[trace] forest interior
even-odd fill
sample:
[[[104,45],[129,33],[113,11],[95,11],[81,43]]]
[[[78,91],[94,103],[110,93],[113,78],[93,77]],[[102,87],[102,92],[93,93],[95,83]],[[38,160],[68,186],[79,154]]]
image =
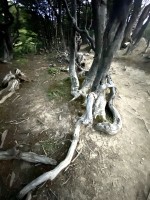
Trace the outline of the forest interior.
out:
[[[44,0],[0,0],[0,112],[0,200],[13,200],[17,199],[36,200],[50,199],[55,200],[111,200],[150,200],[150,46],[150,0]]]

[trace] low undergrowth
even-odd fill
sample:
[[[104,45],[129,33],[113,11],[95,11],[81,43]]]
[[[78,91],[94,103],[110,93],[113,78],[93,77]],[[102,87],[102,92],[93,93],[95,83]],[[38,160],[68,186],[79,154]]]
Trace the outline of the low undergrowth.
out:
[[[60,73],[60,69],[58,68],[53,67],[49,67],[48,72],[50,75],[55,75]]]

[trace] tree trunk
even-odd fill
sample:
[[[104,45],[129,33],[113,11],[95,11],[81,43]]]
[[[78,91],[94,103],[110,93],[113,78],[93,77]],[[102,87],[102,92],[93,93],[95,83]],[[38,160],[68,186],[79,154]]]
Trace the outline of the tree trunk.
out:
[[[4,13],[4,20],[0,25],[0,31],[2,34],[2,39],[1,39],[3,42],[3,49],[4,47],[3,52],[4,52],[3,55],[4,60],[8,61],[12,59],[13,55],[13,48],[12,41],[10,33],[10,27],[13,23],[14,22],[14,18],[12,14],[9,12],[9,8],[7,0],[2,0],[1,3],[2,11],[0,11]]]
[[[134,2],[134,6],[129,22],[127,24],[125,31],[124,38],[122,43],[124,44],[126,42],[130,42],[131,40],[131,35],[134,23],[135,23],[140,12],[141,8],[142,0],[135,0]]]
[[[75,62],[76,56],[76,41],[75,39],[76,33],[73,23],[72,26],[70,40],[70,57],[69,70],[71,81],[71,94],[75,96],[78,91],[79,85],[79,83],[76,71],[76,66]],[[72,4],[71,11],[72,15],[76,20],[76,0],[72,0]]]
[[[104,35],[103,48],[101,57],[98,64],[98,68],[96,76],[92,87],[92,91],[95,91],[99,86],[99,85],[103,79],[105,79],[106,76],[109,70],[111,62],[112,62],[113,56],[117,49],[120,45],[120,43],[122,40],[124,32],[126,21],[128,15],[131,2],[132,1],[125,1],[125,0],[120,3],[119,1],[115,3],[112,14],[111,15],[107,24]],[[116,13],[116,11],[118,8],[118,13]]]
[[[144,21],[147,17],[149,15],[150,9],[150,4],[148,5],[144,8],[142,13],[136,26],[136,27],[133,32],[132,37],[133,42],[137,36],[137,35],[139,32],[142,26]]]
[[[62,23],[62,1],[60,0],[58,1],[58,5],[59,13],[57,17],[58,26],[58,30],[60,38],[61,43],[62,42],[63,49],[65,52],[66,48],[66,45],[64,36],[63,32]]]
[[[106,16],[107,0],[105,0],[101,2],[98,0],[93,0],[92,3],[93,20],[93,24],[95,37],[95,54],[93,62],[88,74],[83,84],[82,89],[81,89],[83,93],[86,93],[91,87],[93,83],[95,76],[97,72],[98,67],[100,63],[101,56],[103,44],[103,40],[104,32],[106,24]]]
[[[133,42],[129,47],[127,50],[126,54],[127,54],[133,51],[138,43],[142,37],[142,36],[150,21],[150,13],[149,16],[146,22],[145,21],[145,25],[144,23],[141,28],[137,34],[136,37]]]
[[[148,38],[146,47],[143,53],[147,53],[147,51],[150,45],[150,38],[149,40]]]

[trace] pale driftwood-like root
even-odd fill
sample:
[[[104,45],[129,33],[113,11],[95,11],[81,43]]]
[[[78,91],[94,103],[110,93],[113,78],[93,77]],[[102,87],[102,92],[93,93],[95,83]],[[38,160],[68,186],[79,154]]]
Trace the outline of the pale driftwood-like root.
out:
[[[13,159],[22,160],[33,163],[41,163],[45,164],[56,165],[57,163],[57,161],[51,158],[47,157],[43,155],[39,155],[35,153],[31,152],[22,152],[15,148],[11,148],[13,149],[10,149],[6,151],[0,151],[0,160],[11,160]]]
[[[73,136],[72,142],[67,154],[66,158],[57,166],[52,170],[48,172],[45,173],[34,180],[26,186],[21,190],[18,196],[19,199],[21,199],[32,190],[36,188],[39,185],[48,180],[52,180],[64,169],[70,164],[77,146],[79,139],[80,125],[81,127],[82,120],[80,119],[76,124],[75,130]]]
[[[97,96],[94,92],[92,92],[87,96],[86,111],[86,112],[82,120],[83,120],[83,124],[86,125],[94,123],[93,122],[93,105],[95,100]]]
[[[115,114],[115,121],[113,123],[107,122],[98,123],[95,127],[96,129],[97,130],[101,132],[103,132],[110,135],[114,135],[116,134],[121,130],[122,126],[122,121],[121,117],[119,113],[115,107],[113,107]]]
[[[31,80],[19,69],[15,69],[15,75],[16,79],[19,79],[21,81],[30,82]]]
[[[11,92],[9,93],[3,97],[2,98],[0,101],[0,104],[4,103],[8,98],[12,96],[15,92]]]
[[[11,71],[3,78],[2,83],[2,87],[7,87],[8,84],[10,80],[15,79],[15,75],[14,74],[13,75]]]
[[[111,76],[107,76],[107,84],[109,87],[110,91],[109,98],[107,104],[107,106],[113,117],[113,121],[112,123],[107,121],[107,122],[98,123],[95,128],[97,128],[95,129],[101,132],[103,132],[110,135],[114,135],[118,133],[121,130],[122,126],[122,120],[120,115],[116,108],[114,107],[113,102],[114,99],[116,94],[116,90],[112,81],[110,77]]]
[[[1,94],[6,93],[2,98],[0,101],[0,104],[4,103],[5,101],[15,93],[15,91],[19,89],[19,87],[20,81],[16,79],[11,79],[8,83],[7,87],[1,91]]]
[[[17,69],[15,70],[15,74],[11,74],[13,73],[10,71],[9,74],[7,74],[4,78],[2,82],[2,87],[4,87],[4,89],[0,91],[0,95],[5,95],[1,98],[0,103],[1,104],[5,102],[5,101],[15,93],[15,91],[19,89],[20,81],[29,81],[29,79],[27,77],[21,70]]]
[[[104,89],[102,88],[100,88],[99,91],[98,98],[96,100],[94,107],[94,117],[95,119],[98,115],[99,117],[102,121],[106,121],[106,114],[105,110],[106,104],[106,98],[105,93],[106,93]]]

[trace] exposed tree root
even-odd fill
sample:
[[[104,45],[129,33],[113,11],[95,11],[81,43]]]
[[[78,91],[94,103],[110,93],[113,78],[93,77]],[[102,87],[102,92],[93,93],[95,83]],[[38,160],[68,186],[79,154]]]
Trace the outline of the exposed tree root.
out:
[[[13,149],[10,149],[6,151],[0,151],[0,160],[11,160],[13,159],[22,160],[33,163],[41,163],[45,164],[56,165],[57,163],[57,161],[51,158],[47,157],[43,155],[37,155],[36,153],[30,152],[22,152],[15,148],[11,148]]]
[[[15,91],[19,89],[20,81],[29,81],[29,80],[23,72],[20,71],[22,70],[16,69],[15,72],[15,74],[14,74],[10,71],[4,78],[2,82],[2,87],[5,88],[0,91],[0,95],[4,95],[3,96],[0,101],[0,104],[4,103],[5,101],[15,93]]]
[[[32,190],[36,188],[39,185],[48,180],[52,180],[65,168],[70,164],[72,159],[77,146],[79,140],[79,136],[80,128],[82,121],[80,118],[76,124],[75,130],[73,136],[72,142],[67,154],[66,158],[57,166],[54,169],[50,171],[45,173],[34,180],[26,186],[21,190],[18,196],[19,199],[21,199]]]
[[[106,133],[110,135],[113,135],[119,132],[122,127],[122,122],[121,117],[119,113],[115,107],[114,108],[113,101],[115,97],[116,91],[116,90],[112,81],[110,77],[111,76],[107,76],[107,86],[108,86],[110,91],[109,95],[108,100],[106,99],[106,95],[104,100],[104,93],[101,97],[101,103],[99,107],[100,113],[102,113],[102,117],[104,115],[105,117],[104,112],[107,112],[106,111],[106,106],[105,107],[105,111],[104,110],[104,105],[106,105],[107,105],[107,109],[108,108],[112,115],[113,116],[112,123],[108,121],[106,122],[103,118],[103,122],[97,124],[96,126],[96,130]],[[103,101],[104,103],[102,103]],[[107,104],[106,103],[107,102]]]
[[[94,113],[94,117],[95,119],[98,115],[100,119],[101,118],[102,121],[106,121],[106,114],[105,110],[106,104],[105,92],[106,94],[105,89],[104,90],[102,86],[99,90],[99,93],[94,106],[94,111],[93,115]]]
[[[93,117],[92,110],[94,102],[97,96],[94,92],[92,92],[87,96],[86,111],[86,112],[83,118],[83,124],[86,125],[90,124],[91,123],[92,125],[93,121]]]

